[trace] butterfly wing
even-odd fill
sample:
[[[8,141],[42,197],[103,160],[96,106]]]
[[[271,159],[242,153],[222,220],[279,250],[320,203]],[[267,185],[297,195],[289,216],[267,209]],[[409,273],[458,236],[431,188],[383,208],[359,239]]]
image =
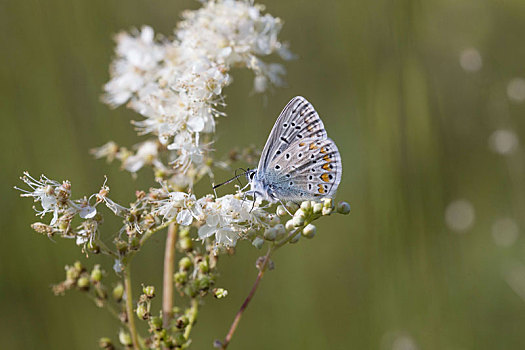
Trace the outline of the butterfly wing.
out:
[[[263,174],[272,160],[274,160],[293,144],[295,141],[309,138],[322,139],[326,139],[327,135],[322,122],[318,114],[312,105],[304,97],[298,96],[292,99],[285,107],[278,118],[272,130],[261,155],[257,170],[258,174]]]
[[[341,180],[342,170],[342,164],[340,155],[335,142],[328,138],[321,139],[315,138],[309,138],[294,141],[283,152],[269,162],[266,175],[269,185],[269,190],[272,196],[279,199],[296,201],[309,200],[315,199],[321,197],[333,197]]]

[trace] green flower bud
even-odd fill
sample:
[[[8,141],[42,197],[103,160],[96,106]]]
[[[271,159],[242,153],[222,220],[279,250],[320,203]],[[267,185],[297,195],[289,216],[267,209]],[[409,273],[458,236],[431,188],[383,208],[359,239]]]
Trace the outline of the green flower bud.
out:
[[[314,225],[310,224],[308,224],[303,230],[301,234],[307,238],[312,238],[315,236],[316,232],[316,228]]]
[[[98,254],[100,251],[100,246],[98,246],[95,242],[91,241],[89,243],[88,241],[87,247],[89,251],[95,254]]]
[[[177,284],[185,284],[187,281],[187,276],[188,278],[187,272],[183,271],[180,271],[174,274],[174,279]]]
[[[181,237],[180,241],[179,239],[180,248],[185,251],[189,251],[191,250],[193,246],[193,242],[192,241],[189,237],[185,237],[183,238]]]
[[[79,273],[83,271],[84,269],[84,268],[80,262],[78,261],[76,261],[73,266],[75,270],[79,272]]]
[[[155,287],[153,286],[143,286],[143,294],[147,296],[147,297],[151,299],[152,298],[155,296]]]
[[[184,289],[184,293],[189,296],[191,297],[195,297],[197,294],[197,293],[199,290],[198,282],[196,281],[192,281],[191,283],[187,283]]]
[[[176,333],[174,336],[174,340],[176,345],[179,346],[181,346],[185,344],[186,343],[186,339],[182,333]]]
[[[115,348],[110,338],[104,337],[102,338],[100,338],[98,344],[100,348],[107,350],[114,350]]]
[[[277,234],[276,230],[272,227],[271,228],[267,228],[264,232],[264,238],[267,240],[274,241],[276,238]]]
[[[255,229],[251,228],[247,230],[245,234],[246,236],[246,238],[250,239],[254,238],[257,232]]]
[[[215,288],[213,291],[214,297],[218,299],[221,299],[227,296],[228,295],[228,291],[222,288]]]
[[[264,243],[264,240],[261,238],[259,237],[257,237],[252,241],[252,245],[258,249],[261,249]]]
[[[322,203],[316,202],[315,204],[314,202],[312,209],[313,207],[313,213],[317,215],[322,213],[323,205]]]
[[[292,243],[293,244],[298,242],[300,238],[301,234],[299,233],[293,237],[290,241],[290,243]]]
[[[179,269],[185,271],[190,269],[193,264],[192,263],[191,259],[187,257],[183,257],[179,262]]]
[[[149,313],[146,306],[142,303],[137,306],[136,313],[139,318],[144,320],[148,319],[149,315]]]
[[[199,267],[199,271],[203,273],[207,273],[209,270],[209,265],[207,260],[202,260],[204,261],[199,262],[198,267]]]
[[[289,211],[289,212],[293,214],[294,213],[299,209],[299,205],[293,202],[290,201],[286,203],[286,207]]]
[[[78,288],[85,291],[89,290],[90,286],[90,281],[88,277],[86,276],[82,276],[78,279],[77,284]]]
[[[185,328],[189,323],[189,320],[187,316],[183,315],[179,317],[178,317],[175,323],[175,326],[179,329]]]
[[[290,231],[293,230],[295,226],[294,227],[293,219],[291,219],[286,222],[285,227],[286,231]]]
[[[100,282],[103,276],[103,273],[101,269],[100,270],[100,265],[96,264],[91,272],[91,280],[95,282]]]
[[[128,333],[121,329],[119,333],[119,340],[122,345],[126,346],[130,346],[132,345],[132,341],[131,337]]]
[[[118,251],[122,254],[126,253],[128,248],[128,244],[125,242],[120,240],[116,242],[115,245]]]
[[[154,317],[150,317],[150,322],[149,320],[151,327],[152,327],[156,330],[158,330],[162,329],[162,320],[161,318],[157,316],[152,316]]]
[[[350,212],[350,204],[346,202],[342,201],[337,206],[337,211],[338,213],[346,215],[347,214]]]
[[[113,297],[116,302],[120,302],[123,298],[124,292],[124,288],[122,284],[123,283],[119,283],[113,288],[112,295]]]
[[[133,237],[130,242],[130,246],[131,250],[138,250],[140,247],[140,241],[139,237]]]
[[[200,278],[199,278],[197,282],[198,284],[198,289],[203,291],[208,290],[211,284],[211,281],[209,277],[205,275]]]
[[[276,214],[280,217],[283,217],[287,215],[288,213],[285,208],[281,205],[279,205],[276,210]]]
[[[181,238],[185,238],[189,237],[190,233],[190,227],[188,226],[184,226],[179,229],[179,237]]]
[[[331,208],[333,207],[323,207],[322,211],[322,215],[325,216],[329,215],[331,214],[333,209]]]
[[[300,206],[301,209],[305,212],[309,211],[310,210],[312,205],[311,206],[311,201],[303,201]]]
[[[78,278],[80,274],[80,270],[79,272],[75,267],[72,267],[66,266],[66,278],[68,281],[75,282]]]

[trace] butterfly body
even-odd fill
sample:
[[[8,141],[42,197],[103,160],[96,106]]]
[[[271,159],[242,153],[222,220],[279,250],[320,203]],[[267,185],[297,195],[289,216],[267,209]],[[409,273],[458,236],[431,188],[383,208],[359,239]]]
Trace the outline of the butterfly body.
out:
[[[279,201],[292,201],[296,202],[334,196],[341,179],[342,169],[341,159],[337,147],[333,141],[329,139],[319,116],[311,104],[304,97],[297,96],[288,103],[281,113],[274,126],[266,143],[257,169],[252,170],[247,174],[251,187],[249,194],[273,203]]]

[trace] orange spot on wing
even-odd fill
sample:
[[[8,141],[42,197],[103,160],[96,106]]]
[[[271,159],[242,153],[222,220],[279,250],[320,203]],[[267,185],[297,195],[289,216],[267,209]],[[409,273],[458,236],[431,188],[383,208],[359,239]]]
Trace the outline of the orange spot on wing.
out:
[[[318,187],[319,187],[318,190],[319,193],[323,194],[325,193],[325,189],[324,189],[323,185],[319,184]]]
[[[308,131],[313,131],[313,127],[310,125],[308,125],[307,128]]]
[[[299,145],[300,147],[301,145],[301,147],[305,145],[304,141],[303,143],[302,141]]]
[[[326,163],[321,167],[325,170],[330,171],[331,169],[329,163]]]
[[[319,148],[314,144],[316,143],[311,143],[309,147],[310,150],[313,150]]]
[[[325,153],[327,152],[325,147],[322,147],[320,150],[320,152],[324,154]]]
[[[323,160],[325,160],[326,162],[330,162],[333,160],[331,160],[329,155],[325,155],[323,158]]]
[[[329,174],[327,173],[325,173],[321,175],[321,179],[325,182],[329,182],[330,181],[329,176]]]

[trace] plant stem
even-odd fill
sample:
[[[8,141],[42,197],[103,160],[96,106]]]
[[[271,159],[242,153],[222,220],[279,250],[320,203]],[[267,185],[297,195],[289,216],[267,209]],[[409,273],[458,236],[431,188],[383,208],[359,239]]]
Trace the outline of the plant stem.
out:
[[[175,248],[177,237],[177,226],[173,221],[169,226],[167,234],[165,250],[164,261],[163,284],[163,293],[162,308],[163,326],[167,329],[172,318],[173,306],[174,268],[175,252]]]
[[[129,263],[125,266],[124,273],[124,281],[126,296],[126,310],[128,322],[128,328],[131,335],[133,345],[133,349],[138,350],[139,348],[138,336],[135,324],[133,308],[132,289],[131,281],[130,268]]]
[[[188,341],[193,325],[194,325],[198,315],[198,310],[199,302],[197,298],[193,298],[191,301],[191,313],[188,325],[186,327],[184,334],[186,341]]]
[[[225,350],[229,344],[234,333],[237,327],[244,312],[254,295],[258,287],[259,283],[263,276],[267,268],[270,257],[275,247],[270,247],[266,255],[262,265],[260,269],[255,282],[249,294],[241,306],[235,317],[233,322],[227,335],[222,344],[221,349]]]

